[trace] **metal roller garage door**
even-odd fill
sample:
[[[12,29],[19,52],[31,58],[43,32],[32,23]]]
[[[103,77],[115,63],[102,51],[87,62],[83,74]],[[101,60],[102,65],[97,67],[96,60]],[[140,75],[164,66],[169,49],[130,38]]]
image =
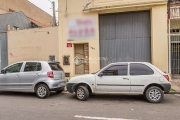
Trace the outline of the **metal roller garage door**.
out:
[[[7,66],[8,64],[8,60],[7,45],[7,33],[0,33],[0,69],[1,69]]]
[[[99,17],[100,33],[100,50],[101,64],[101,68],[112,62],[151,62],[151,39],[150,16],[150,12],[148,11],[143,11],[139,12],[130,12],[126,13],[110,14],[100,15]]]

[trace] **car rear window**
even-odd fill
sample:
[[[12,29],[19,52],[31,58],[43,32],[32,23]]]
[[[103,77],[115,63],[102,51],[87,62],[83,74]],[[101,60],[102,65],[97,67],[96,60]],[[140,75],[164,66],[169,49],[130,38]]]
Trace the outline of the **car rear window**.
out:
[[[50,66],[52,70],[57,71],[63,71],[62,67],[58,64],[54,63],[49,63]]]
[[[131,63],[130,66],[130,75],[150,75],[154,74],[154,72],[151,68],[144,64],[136,63]]]

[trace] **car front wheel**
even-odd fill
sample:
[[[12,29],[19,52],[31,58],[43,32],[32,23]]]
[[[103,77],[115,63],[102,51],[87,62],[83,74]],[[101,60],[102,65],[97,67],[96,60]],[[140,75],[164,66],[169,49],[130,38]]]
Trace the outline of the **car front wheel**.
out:
[[[145,94],[147,100],[152,103],[158,103],[162,101],[164,97],[164,94],[161,88],[155,86],[151,86],[153,87],[148,88]]]
[[[50,94],[49,88],[44,84],[40,84],[40,86],[39,84],[36,90],[36,94],[39,98],[43,99],[47,98]]]
[[[76,90],[76,98],[81,101],[83,101],[87,100],[88,96],[89,98],[89,93],[88,89],[84,86],[79,86]]]

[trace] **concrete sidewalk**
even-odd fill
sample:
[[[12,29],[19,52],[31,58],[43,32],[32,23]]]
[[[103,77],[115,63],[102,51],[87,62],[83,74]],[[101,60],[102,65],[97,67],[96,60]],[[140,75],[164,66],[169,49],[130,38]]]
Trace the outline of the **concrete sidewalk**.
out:
[[[170,87],[173,89],[177,92],[180,92],[180,79],[173,79],[170,81],[172,86]]]

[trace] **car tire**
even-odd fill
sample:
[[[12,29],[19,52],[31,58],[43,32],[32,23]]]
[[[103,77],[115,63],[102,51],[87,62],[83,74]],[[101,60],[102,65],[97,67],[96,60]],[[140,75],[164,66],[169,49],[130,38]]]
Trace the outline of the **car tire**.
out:
[[[50,95],[50,91],[47,85],[43,84],[39,84],[41,85],[38,85],[36,89],[36,93],[37,97],[42,98],[40,99],[45,99],[46,98]]]
[[[81,101],[83,101],[87,100],[88,97],[89,99],[89,93],[88,89],[84,86],[78,86],[76,90],[76,98]]]
[[[159,103],[163,100],[164,96],[164,94],[161,88],[155,86],[151,86],[153,87],[150,87],[146,90],[145,95],[146,99],[151,103]]]

